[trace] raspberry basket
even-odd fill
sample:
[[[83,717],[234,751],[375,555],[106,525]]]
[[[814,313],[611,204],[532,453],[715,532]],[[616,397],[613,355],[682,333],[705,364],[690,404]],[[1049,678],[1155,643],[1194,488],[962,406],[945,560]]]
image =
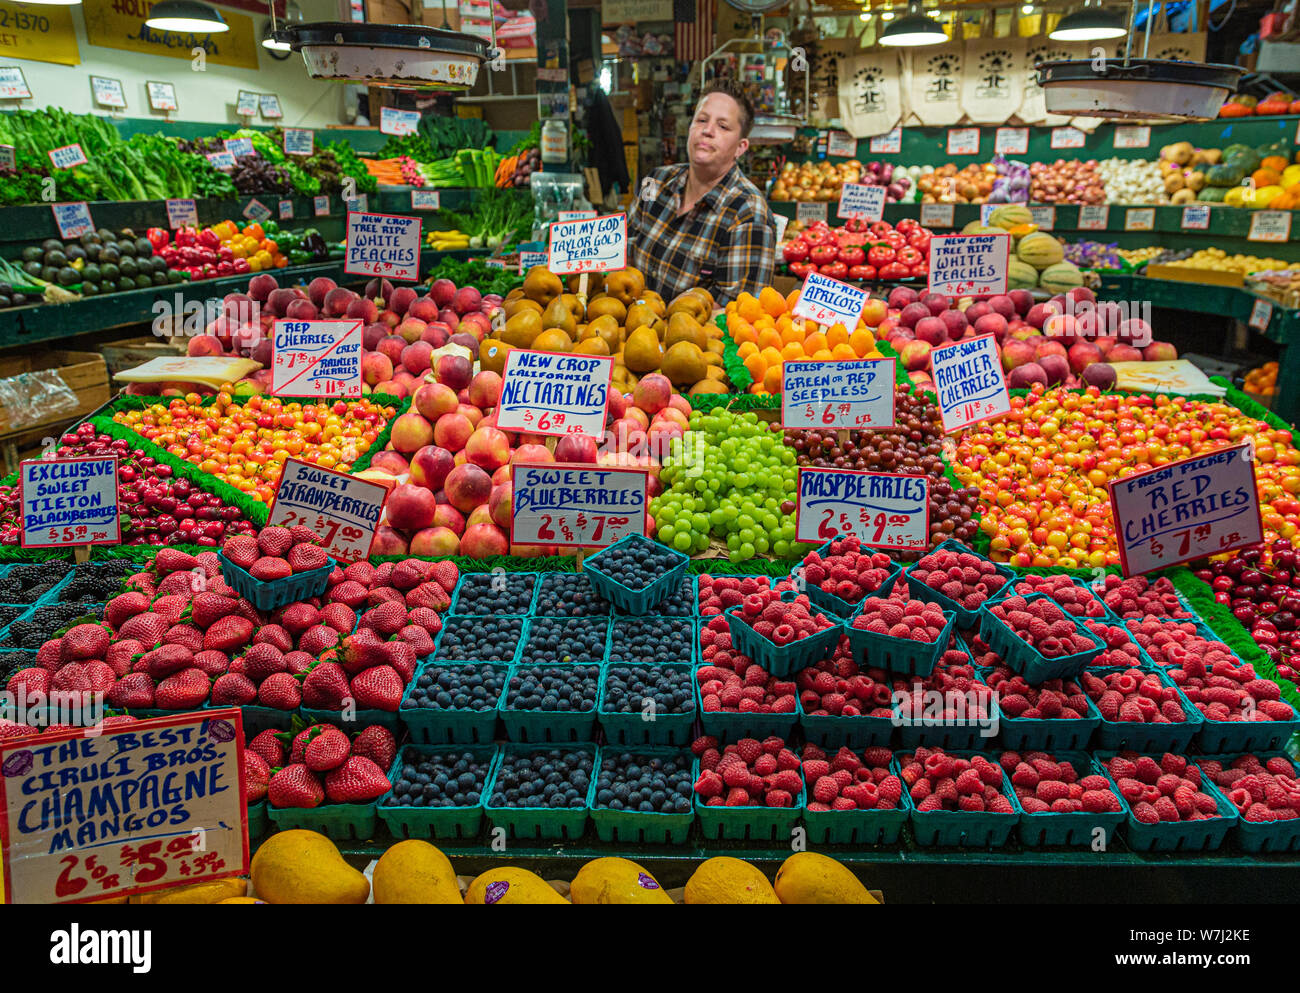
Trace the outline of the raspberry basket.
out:
[[[329,577],[336,565],[332,561],[317,569],[294,574],[280,579],[264,581],[255,578],[246,570],[236,565],[225,556],[223,551],[218,549],[217,553],[223,577],[229,586],[261,611],[269,611],[275,608],[322,595],[328,587]]]
[[[1072,813],[1044,812],[1025,812],[1012,788],[1013,804],[1021,816],[1018,831],[1022,844],[1033,847],[1067,846],[1095,851],[1096,830],[1101,829],[1104,843],[1103,852],[1110,847],[1118,829],[1130,813],[1128,804],[1111,782],[1112,790],[1122,809],[1115,812],[1082,812]],[[1048,749],[1056,761],[1069,761],[1081,778],[1096,773],[1110,781],[1104,769],[1099,769],[1091,756],[1081,751]]]
[[[891,720],[899,729],[901,746],[904,750],[913,750],[918,747],[940,747],[946,750],[959,749],[978,751],[992,743],[1003,719],[995,697],[990,700],[988,716],[982,724],[977,718],[963,723],[926,722],[924,717],[917,723],[912,723],[910,718],[904,717],[899,706],[895,703]],[[952,634],[952,647],[970,656],[969,648],[959,634]],[[979,671],[977,666],[975,670],[977,679]],[[989,734],[982,734],[989,729]]]
[[[792,807],[741,806],[709,805],[701,800],[697,793],[694,802],[695,816],[700,825],[703,837],[709,840],[788,842],[806,803],[806,784]],[[699,759],[693,764],[692,781],[699,781]]]
[[[905,784],[902,802],[907,808],[914,838],[918,846],[927,847],[935,846],[977,848],[994,848],[1004,846],[1020,820],[1019,807],[1007,776],[1004,771],[1001,791],[1011,803],[1013,813],[995,813],[984,811],[918,811]],[[969,759],[978,753],[997,766],[996,756],[981,752],[944,748],[945,753],[953,757]],[[901,753],[896,753],[894,760],[895,774],[901,775]]]
[[[979,616],[981,608],[970,610],[952,600],[952,599],[913,577],[912,572],[914,566],[909,566],[903,573],[912,597],[937,603],[947,611],[952,611],[956,614],[958,625],[963,628],[971,628]],[[947,539],[925,554],[944,550],[973,555],[985,561],[991,561],[957,539]],[[1005,577],[1009,583],[1016,579],[1016,574],[1008,567],[994,562],[995,571]],[[1000,595],[999,591],[989,599],[995,599]]]
[[[604,842],[629,842],[637,844],[683,844],[687,841],[694,818],[694,811],[683,813],[669,813],[616,810],[595,806],[596,791],[594,783],[598,776],[605,754],[610,751],[631,750],[637,758],[678,758],[689,756],[690,752],[672,748],[638,747],[633,750],[602,745],[598,752],[593,773],[593,790],[589,804],[591,808],[590,816],[599,839]],[[693,772],[698,768],[698,763],[693,763]]]
[[[849,618],[857,613],[865,599],[871,596],[878,597],[887,597],[894,587],[895,582],[902,573],[902,566],[894,562],[888,576],[882,585],[874,592],[853,603],[844,600],[837,595],[829,593],[812,583],[805,583],[805,591],[812,602],[824,611],[828,611],[842,618]],[[823,555],[828,553],[834,540],[832,538],[815,550],[816,554]],[[796,566],[788,576],[793,581],[800,566]]]
[[[478,804],[465,807],[437,807],[385,806],[386,801],[394,796],[392,789],[378,800],[375,813],[386,825],[394,837],[404,839],[427,839],[472,838],[478,834],[483,818],[488,786],[494,778],[496,767],[500,759],[500,748],[491,744],[475,746],[439,745],[430,746],[408,745],[400,747],[390,780],[394,782],[400,777],[407,753],[412,752],[419,756],[427,756],[457,752],[469,752],[477,759],[488,759],[489,767],[484,782],[484,788]]]
[[[1012,718],[999,706],[999,741],[1010,750],[1077,751],[1087,747],[1094,731],[1101,722],[1101,716],[1094,703],[1089,698],[1087,715],[1080,719]],[[987,686],[986,677],[992,670],[976,666],[977,678]]]
[[[843,622],[836,623],[812,635],[785,645],[779,645],[755,631],[753,627],[741,619],[738,612],[743,610],[743,604],[727,608],[724,612],[734,644],[738,649],[776,677],[789,676],[830,656],[834,651],[843,632]],[[799,594],[794,591],[786,591],[779,595],[782,602],[792,602]]]
[[[1228,833],[1239,821],[1236,809],[1202,772],[1202,789],[1216,800],[1220,816],[1204,820],[1167,822],[1148,824],[1138,821],[1129,809],[1124,840],[1134,851],[1191,852],[1216,850],[1221,847]],[[1118,795],[1118,788],[1106,767],[1115,752],[1094,752],[1094,760],[1100,771],[1111,783],[1112,788]],[[1153,760],[1159,761],[1159,755],[1152,755]]]
[[[1094,648],[1070,655],[1047,660],[1033,645],[1023,640],[990,611],[990,603],[981,606],[979,633],[986,644],[1004,660],[1009,667],[1023,674],[1033,686],[1051,679],[1072,677],[1079,674],[1104,651],[1105,645],[1075,617],[1063,611],[1078,632],[1094,644]],[[1057,606],[1051,598],[1040,592],[1024,597],[1027,603],[1042,601]]]
[[[407,706],[419,677],[429,668],[451,668],[443,663],[430,663],[426,661],[417,668],[416,676],[406,688],[398,713],[400,723],[408,730],[411,742],[417,744],[444,745],[456,744],[467,745],[492,743],[495,735],[499,707],[504,697],[504,685],[493,708],[481,711],[437,709]],[[510,667],[502,665],[492,665],[493,671],[508,673]]]
[[[1236,826],[1236,840],[1244,851],[1252,853],[1274,853],[1300,851],[1300,818],[1288,820],[1260,822],[1247,820],[1239,814]],[[1217,761],[1226,766],[1246,753],[1198,755],[1193,758],[1198,767],[1206,761]],[[1280,752],[1267,753],[1261,750],[1251,750],[1263,763],[1275,757],[1281,758],[1290,763],[1293,769],[1300,770],[1294,759]],[[1202,767],[1202,777],[1207,778]]]
[[[360,803],[339,803],[325,802],[315,808],[277,808],[268,802],[267,811],[268,817],[278,830],[301,829],[316,831],[334,840],[367,840],[374,838],[377,825],[376,802]],[[397,768],[397,760],[388,771],[390,783]]]
[[[632,713],[613,713],[605,710],[605,700],[608,671],[608,666],[603,674],[597,705],[598,720],[608,744],[631,747],[654,746],[685,746],[692,740],[692,731],[699,708],[698,683],[692,678],[695,705],[690,712],[681,714],[655,714],[653,720],[647,720],[640,711]],[[693,666],[688,663],[666,663],[663,667],[693,675]]]
[[[503,746],[483,790],[484,808],[487,819],[492,826],[505,828],[510,836],[518,840],[571,841],[581,838],[585,830],[595,792],[597,750],[595,744],[561,744],[553,746],[564,751],[581,751],[590,753],[593,758],[593,769],[589,788],[584,807],[580,809],[540,807],[495,807],[490,803],[497,779],[506,759],[511,756],[550,750],[550,746],[539,744],[509,744]]]
[[[873,810],[811,811],[807,809],[807,798],[805,794],[802,813],[809,840],[816,844],[853,845],[893,845],[899,842],[903,825],[907,822],[909,814],[905,786],[897,808],[889,810]],[[896,764],[891,757],[890,772],[895,775],[899,774]]]
[[[912,674],[924,677],[931,674],[946,649],[955,627],[957,616],[952,610],[944,610],[946,623],[935,642],[928,643],[860,629],[853,626],[853,621],[863,613],[867,600],[863,600],[844,624],[844,632],[850,644],[854,662],[860,667],[880,667],[890,672]]]
[[[721,742],[733,742],[746,737],[761,739],[770,736],[777,736],[788,740],[796,725],[800,723],[802,713],[797,693],[795,697],[795,710],[787,713],[738,712],[728,711],[705,711],[699,682],[696,678],[694,688],[695,700],[702,734],[716,736]]]
[[[1300,729],[1300,715],[1284,721],[1221,721],[1210,718],[1202,713],[1202,722],[1194,740],[1199,751],[1203,753],[1277,751]]]
[[[680,587],[690,560],[689,556],[633,533],[583,560],[582,569],[595,591],[627,613],[635,615],[646,614]],[[654,544],[678,560],[677,564],[641,590],[631,590],[601,570],[601,558],[612,549],[629,546],[635,543]]]
[[[1188,720],[1180,723],[1153,723],[1109,720],[1099,714],[1100,720],[1094,733],[1094,747],[1112,750],[1130,749],[1141,752],[1183,752],[1187,750],[1204,719],[1200,711],[1183,696],[1180,689],[1179,702]],[[1090,672],[1100,678],[1108,674],[1126,670],[1117,668],[1097,668]],[[1164,685],[1175,685],[1164,671],[1158,668],[1154,670]]]
[[[593,741],[600,699],[600,687],[591,710],[583,712],[518,710],[507,706],[509,695],[509,678],[497,710],[505,729],[506,739],[511,742],[534,745],[549,744],[563,745]],[[540,667],[515,665],[510,668],[508,676],[524,675]],[[574,666],[555,665],[544,668],[570,669]]]
[[[858,750],[874,746],[886,746],[890,744],[894,728],[893,717],[814,715],[804,713],[799,720],[807,741],[820,747],[837,749],[843,745]]]

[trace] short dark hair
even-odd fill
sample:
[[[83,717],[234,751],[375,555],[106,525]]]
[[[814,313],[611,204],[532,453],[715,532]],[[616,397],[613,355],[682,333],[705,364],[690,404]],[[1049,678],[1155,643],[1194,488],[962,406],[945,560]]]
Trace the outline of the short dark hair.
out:
[[[700,97],[701,103],[709,94],[720,93],[729,97],[735,101],[740,108],[740,127],[743,138],[748,138],[752,128],[755,114],[754,108],[752,103],[739,83],[731,79],[720,79],[713,82],[704,89]]]

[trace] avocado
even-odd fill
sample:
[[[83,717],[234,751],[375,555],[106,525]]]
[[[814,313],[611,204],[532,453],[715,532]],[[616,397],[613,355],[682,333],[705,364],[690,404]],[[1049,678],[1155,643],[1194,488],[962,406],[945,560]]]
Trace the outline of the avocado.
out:
[[[93,296],[99,294],[100,290],[100,286],[95,282],[85,281],[82,285],[80,292],[82,296]]]
[[[147,258],[152,257],[154,253],[152,244],[145,238],[138,238],[135,242],[136,253],[139,258]]]
[[[139,272],[139,268],[134,258],[127,257],[122,259],[119,267],[122,276],[134,278]]]
[[[82,270],[82,276],[84,280],[97,283],[101,278],[101,273],[100,266],[92,262],[85,264]]]
[[[171,285],[178,284],[184,281],[184,274],[178,270],[167,270],[166,275],[167,284]]]
[[[124,240],[115,243],[117,248],[123,257],[134,257],[136,252],[134,240]]]
[[[102,247],[99,243],[91,243],[85,247],[87,259],[91,261],[98,261],[101,255]]]
[[[13,304],[10,297],[0,293],[0,309],[8,308]]]
[[[50,238],[43,241],[41,247],[43,252],[60,251],[64,248],[63,242],[57,239]]]
[[[68,258],[62,250],[50,250],[45,253],[44,261],[46,266],[61,267],[67,264]]]
[[[137,237],[133,229],[128,227],[121,230],[119,235],[120,239],[128,239],[134,241]]]
[[[59,284],[66,287],[81,282],[81,274],[75,269],[69,266],[64,266],[58,270],[58,276],[57,280]]]
[[[20,306],[25,304],[28,302],[28,298],[25,294],[15,293],[11,298],[13,306]]]
[[[168,284],[168,279],[165,272],[155,271],[152,275],[152,285],[157,286],[164,286]]]
[[[140,274],[135,278],[135,286],[138,288],[150,288],[153,284],[152,278],[150,275]]]
[[[117,287],[119,291],[129,291],[137,288],[134,279],[124,277],[118,281]]]
[[[43,269],[42,263],[38,259],[28,261],[23,264],[22,269],[28,276],[39,277]]]
[[[80,242],[83,246],[89,246],[93,244],[100,244],[101,240],[97,233],[91,231],[81,235]]]
[[[37,246],[27,246],[22,250],[21,257],[24,262],[41,261],[44,254],[43,250]]]
[[[121,258],[121,254],[115,244],[106,244],[102,249],[99,255],[99,261],[102,263],[118,263]]]
[[[110,243],[116,241],[116,237],[113,232],[107,229],[99,229],[96,233],[102,243]]]
[[[44,281],[53,283],[57,281],[58,273],[58,268],[46,264],[41,270],[40,277]]]
[[[85,260],[87,256],[84,248],[80,245],[75,243],[67,246],[65,253],[70,261],[81,260]]]
[[[112,283],[120,278],[120,271],[118,265],[111,263],[105,263],[100,266],[103,283]]]

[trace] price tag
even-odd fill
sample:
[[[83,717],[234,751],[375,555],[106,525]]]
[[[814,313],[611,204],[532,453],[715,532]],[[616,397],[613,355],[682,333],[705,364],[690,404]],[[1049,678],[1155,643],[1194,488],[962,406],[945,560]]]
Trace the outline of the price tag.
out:
[[[554,436],[577,434],[603,441],[607,406],[613,368],[613,357],[512,349],[507,355],[499,404],[497,409],[498,427],[504,431],[517,431]]]
[[[30,99],[32,95],[21,68],[13,66],[0,66],[0,100],[13,100]]]
[[[947,155],[978,155],[980,142],[980,132],[978,128],[956,128],[947,130]]]
[[[829,361],[787,361],[783,365],[782,423],[784,428],[891,429],[895,424],[894,385],[895,381],[895,360],[891,358]]]
[[[920,208],[920,223],[923,227],[932,228],[952,228],[954,224],[954,205],[950,203],[933,203],[929,204],[922,204]]]
[[[410,135],[416,132],[421,116],[418,111],[406,111],[384,106],[381,110],[381,120],[380,129],[381,133],[402,136]]]
[[[827,326],[838,323],[851,333],[856,327],[868,296],[867,291],[813,271],[807,274],[798,299],[792,311],[793,316],[802,318]]]
[[[604,272],[626,268],[627,218],[625,212],[588,219],[552,222],[549,227],[548,268],[558,276],[584,272]]]
[[[564,545],[591,548],[605,547],[631,535],[644,535],[646,522],[648,471],[644,469],[605,467],[590,465],[552,464],[538,465],[517,463],[512,466],[512,541],[519,544],[540,545]]]
[[[259,111],[263,119],[279,119],[283,117],[281,106],[277,94],[259,94]]]
[[[87,202],[53,203],[51,208],[62,239],[66,240],[78,238],[82,235],[95,230]]]
[[[932,349],[931,360],[935,387],[942,415],[944,434],[957,431],[977,422],[1000,416],[1012,409],[995,336],[990,334],[941,345]]]
[[[995,133],[995,154],[1006,155],[1015,155],[1028,154],[1029,129],[1021,127],[999,127]]]
[[[901,127],[896,127],[882,135],[873,136],[869,140],[869,153],[874,154],[901,154],[901,140],[902,134]]]
[[[1253,443],[1238,445],[1109,481],[1110,498],[1124,576],[1130,576],[1226,552],[1264,541],[1253,460]]]
[[[1258,210],[1252,212],[1248,237],[1248,241],[1271,242],[1285,242],[1289,240],[1291,225],[1291,211]]]
[[[538,266],[545,266],[547,262],[547,252],[543,251],[520,251],[519,274],[524,275],[532,268]]]
[[[350,320],[275,321],[272,357],[272,393],[277,397],[360,398],[362,394],[361,358],[364,321]]]
[[[783,240],[789,222],[789,218],[782,214],[773,212],[776,234],[776,239],[778,244]]]
[[[1049,205],[1039,205],[1029,207],[1033,219],[1033,223],[1041,230],[1046,231],[1054,230],[1055,220],[1055,206]]]
[[[313,203],[314,215],[318,217],[328,215],[330,210],[329,197],[325,195],[313,197]]]
[[[585,220],[591,219],[597,217],[597,211],[593,209],[587,210],[563,210],[558,212],[558,220],[562,222]]]
[[[169,228],[173,230],[183,226],[198,226],[198,215],[195,199],[167,199],[166,204]]]
[[[853,470],[801,468],[798,472],[799,490],[796,513],[796,541],[822,543],[834,537],[857,537],[864,546],[898,549],[926,549],[929,541],[928,514],[928,478],[924,476],[886,474]]]
[[[258,93],[240,90],[238,93],[236,111],[237,116],[250,117],[254,116],[257,112],[258,108]]]
[[[257,199],[251,199],[242,212],[245,217],[251,220],[260,222],[272,216],[272,211],[268,208]]]
[[[255,150],[250,138],[233,138],[225,140],[224,144],[226,149],[234,158],[238,158],[255,154]]]
[[[1269,301],[1257,298],[1253,303],[1249,321],[1249,326],[1262,332],[1266,331],[1272,317],[1273,307]]]
[[[349,200],[344,199],[344,204],[347,209],[353,211],[364,212],[368,212],[368,194],[362,193],[356,195],[355,199]]]
[[[278,204],[279,220],[288,220],[294,218],[294,207],[292,199],[281,199]]]
[[[1124,149],[1147,148],[1150,144],[1151,130],[1149,126],[1116,126],[1114,133],[1114,139],[1113,144],[1115,149]]]
[[[1195,204],[1183,207],[1180,225],[1182,229],[1189,229],[1204,230],[1208,229],[1210,217],[1210,208],[1208,204]]]
[[[799,201],[796,206],[796,219],[803,224],[813,223],[819,221],[826,221],[828,217],[828,207],[826,201]]]
[[[1081,230],[1105,230],[1108,226],[1108,215],[1109,209],[1108,205],[1084,205],[1079,208],[1077,227]]]
[[[20,536],[22,548],[31,548],[120,543],[117,458],[85,457],[28,461],[20,464],[20,498],[23,526]]]
[[[78,142],[68,145],[53,149],[48,152],[49,157],[54,167],[58,169],[66,169],[85,164],[89,161]]]
[[[963,296],[988,296],[1006,293],[1010,235],[941,235],[931,237],[929,259],[929,290],[956,298]]]
[[[1153,230],[1155,217],[1154,208],[1128,208],[1125,212],[1125,231],[1148,231]]]
[[[178,104],[174,85],[168,82],[148,81],[146,85],[151,109],[158,111],[174,111],[178,109]]]
[[[348,563],[367,558],[389,493],[388,487],[345,473],[325,469],[291,457],[285,463],[274,501],[268,515],[268,524],[290,527],[301,523],[321,535],[326,552],[337,561]]]
[[[213,167],[219,170],[233,170],[237,164],[232,154],[228,151],[218,151],[220,152],[206,153],[206,157]]]
[[[94,102],[99,106],[118,109],[123,109],[127,107],[123,86],[120,80],[92,75],[90,77]]]
[[[881,219],[887,191],[885,187],[851,183],[846,183],[841,188],[841,193],[836,216],[843,218],[857,218],[874,221]]]
[[[1066,126],[1051,129],[1050,144],[1051,149],[1068,148],[1080,148],[1085,146],[1085,133],[1077,128]]]
[[[418,280],[420,240],[422,222],[417,218],[385,214],[373,214],[360,211],[349,211],[345,253],[345,274],[380,276],[402,280]]]
[[[11,171],[15,170],[16,166],[16,151],[13,145],[8,145],[0,144],[0,169],[5,169]]]
[[[505,260],[500,258],[487,258],[484,263],[486,266],[503,270],[507,268]]]
[[[314,155],[314,133],[311,129],[284,128],[283,150],[288,155],[308,157]]]
[[[828,156],[854,158],[857,153],[857,140],[847,133],[838,131],[831,131],[828,137]]]
[[[413,189],[411,192],[412,210],[440,210],[440,190],[421,190]]]
[[[83,723],[80,729],[0,742],[0,801],[3,805],[3,871],[5,903],[25,904],[81,903],[249,873],[249,855],[246,824],[242,718],[238,707],[214,709],[144,720],[126,725],[105,726],[81,707],[62,703],[52,712],[51,721]],[[50,961],[69,963],[104,960],[86,958],[86,943],[75,922],[53,936]],[[121,962],[130,963],[131,941],[124,939]],[[85,811],[69,821],[66,811]],[[183,775],[177,764],[183,755]]]

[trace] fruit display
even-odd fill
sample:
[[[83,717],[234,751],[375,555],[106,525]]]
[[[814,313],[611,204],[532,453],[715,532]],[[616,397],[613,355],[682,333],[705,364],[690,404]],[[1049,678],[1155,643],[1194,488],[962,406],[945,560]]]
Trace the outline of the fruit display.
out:
[[[1235,273],[1245,276],[1262,271],[1288,269],[1291,263],[1273,257],[1250,255],[1239,253],[1229,254],[1220,248],[1199,249],[1182,259],[1161,261],[1161,265],[1168,265],[1181,268],[1210,270]]]
[[[998,176],[996,164],[990,162],[982,164],[973,163],[960,167],[952,163],[947,163],[920,177],[916,182],[923,203],[951,203],[956,204],[988,202]]]
[[[1243,93],[1235,94],[1227,99],[1220,109],[1218,116],[1222,118],[1237,118],[1255,115],[1260,116],[1294,114],[1300,113],[1300,100],[1296,99],[1295,95],[1284,91],[1275,91],[1262,98]]]
[[[859,160],[848,160],[838,163],[825,160],[819,163],[807,162],[798,165],[788,161],[774,181],[768,196],[772,201],[823,201],[838,200],[842,186],[846,183],[863,182],[863,167]]]
[[[927,275],[930,231],[910,219],[902,219],[896,227],[885,221],[870,222],[854,219],[835,229],[819,221],[804,227],[795,221],[786,230],[793,237],[779,246],[782,258],[792,275],[801,279],[814,270],[824,275],[847,281],[887,281],[921,278]]]
[[[1266,363],[1251,370],[1246,375],[1244,379],[1244,388],[1247,393],[1266,398],[1276,396],[1278,389],[1277,381],[1279,370],[1279,364],[1275,361]]]
[[[1059,158],[1050,163],[1036,161],[1030,164],[1030,198],[1032,202],[1063,204],[1100,204],[1106,202],[1105,180],[1096,160],[1067,160]]]

